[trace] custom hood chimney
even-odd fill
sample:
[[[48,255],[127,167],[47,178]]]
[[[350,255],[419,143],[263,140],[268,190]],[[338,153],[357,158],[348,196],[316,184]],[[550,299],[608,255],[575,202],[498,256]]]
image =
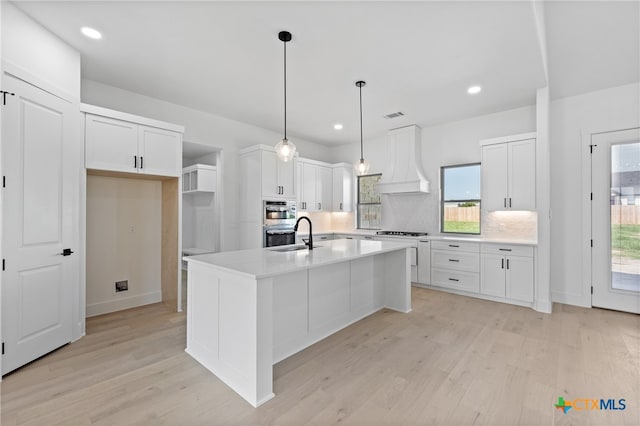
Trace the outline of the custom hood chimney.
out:
[[[422,166],[421,143],[421,128],[415,125],[411,125],[401,128],[390,130],[388,134],[388,142],[387,157],[389,161],[387,170],[383,172],[380,182],[378,184],[378,191],[383,194],[404,194],[429,193],[429,183],[426,179]]]

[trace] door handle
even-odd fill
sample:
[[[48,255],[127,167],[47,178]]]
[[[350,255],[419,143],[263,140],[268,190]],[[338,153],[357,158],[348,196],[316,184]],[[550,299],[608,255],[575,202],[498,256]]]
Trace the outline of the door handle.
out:
[[[63,249],[62,253],[59,253],[63,256],[68,256],[74,253],[70,248],[67,248]]]

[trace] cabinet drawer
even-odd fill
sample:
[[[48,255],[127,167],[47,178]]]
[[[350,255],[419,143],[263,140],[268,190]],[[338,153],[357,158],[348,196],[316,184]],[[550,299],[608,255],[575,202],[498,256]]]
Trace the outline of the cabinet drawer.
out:
[[[467,252],[460,252],[445,250],[435,250],[431,249],[431,264],[433,268],[452,269],[457,271],[478,272],[479,270],[479,254]]]
[[[534,246],[518,245],[503,244],[491,243],[481,243],[481,252],[489,254],[497,254],[511,256],[519,256],[534,257]]]
[[[476,293],[479,293],[479,274],[476,273],[462,272],[432,268],[431,279],[431,284],[433,285],[455,289]]]
[[[432,240],[431,245],[432,249],[436,249],[454,251],[472,252],[477,253],[479,252],[479,243],[475,242],[453,241],[448,241]]]

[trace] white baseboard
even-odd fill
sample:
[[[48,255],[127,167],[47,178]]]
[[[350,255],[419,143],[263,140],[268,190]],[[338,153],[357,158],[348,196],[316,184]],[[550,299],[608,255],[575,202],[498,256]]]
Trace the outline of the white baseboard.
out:
[[[131,308],[148,304],[160,302],[162,299],[161,291],[156,291],[148,293],[126,297],[120,297],[116,300],[112,300],[90,304],[86,304],[86,316],[89,317],[117,311]]]

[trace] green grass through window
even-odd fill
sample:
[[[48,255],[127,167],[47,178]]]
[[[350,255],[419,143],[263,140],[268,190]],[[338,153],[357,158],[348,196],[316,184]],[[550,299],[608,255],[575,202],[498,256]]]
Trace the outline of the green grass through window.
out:
[[[611,230],[611,244],[613,252],[619,252],[621,256],[634,259],[640,259],[640,225],[612,225]]]
[[[444,227],[443,232],[460,233],[467,233],[480,234],[480,222],[464,222],[444,221]]]

